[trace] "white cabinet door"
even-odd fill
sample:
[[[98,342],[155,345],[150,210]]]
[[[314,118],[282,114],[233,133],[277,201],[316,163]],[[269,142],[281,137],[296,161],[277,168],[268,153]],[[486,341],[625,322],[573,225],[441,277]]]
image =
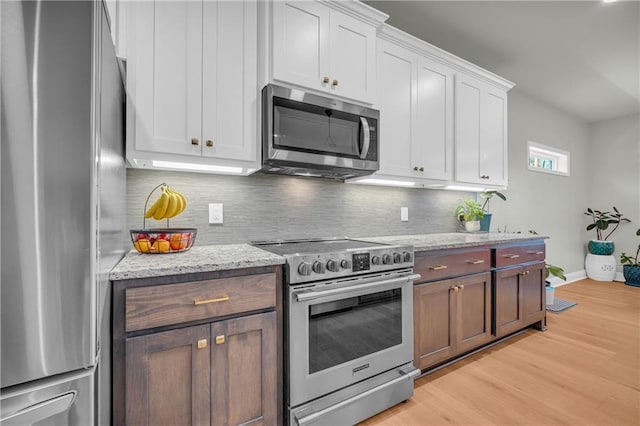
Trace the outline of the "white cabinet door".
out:
[[[384,40],[378,40],[378,107],[380,111],[380,166],[379,173],[397,176],[412,176],[412,132],[415,115],[414,111],[415,87],[415,55],[408,51]]]
[[[417,90],[416,113],[414,132],[414,160],[424,171],[420,174],[425,178],[441,180],[452,180],[453,158],[453,73],[451,69],[427,58],[419,57],[417,72]]]
[[[455,127],[456,131],[455,150],[455,173],[457,181],[462,182],[490,185],[503,186],[507,184],[507,127],[506,92],[499,90],[468,76],[458,75],[456,79],[456,114]]]
[[[376,44],[375,45],[376,31],[372,26],[340,13],[332,12],[330,19],[330,35],[331,39],[329,61],[329,74],[331,81],[330,88],[337,94],[345,97],[363,101],[372,102],[375,94]]]
[[[507,185],[507,172],[508,168],[507,149],[507,97],[505,92],[495,89],[488,89],[485,94],[481,107],[481,155],[482,157],[480,162],[481,166],[480,174],[481,180],[491,185]]]
[[[202,123],[203,155],[209,157],[251,161],[255,160],[257,148],[256,128],[257,98],[257,5],[256,1],[210,2],[203,3],[203,58]]]
[[[201,91],[202,55],[202,2],[161,2],[136,2],[131,4],[131,13],[128,17],[129,21],[127,86],[130,94],[131,105],[134,109],[135,130],[135,150],[160,152],[185,155],[201,155]],[[192,144],[192,139],[197,139],[198,145]]]
[[[318,3],[306,1],[295,2],[273,1],[273,79],[296,84],[318,90],[323,90],[330,85],[323,82],[324,77],[329,78],[329,9]]]

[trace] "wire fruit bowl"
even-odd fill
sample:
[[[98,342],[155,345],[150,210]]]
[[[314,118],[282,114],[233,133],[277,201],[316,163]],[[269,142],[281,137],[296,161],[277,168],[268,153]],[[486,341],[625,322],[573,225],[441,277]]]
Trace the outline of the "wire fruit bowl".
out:
[[[173,253],[185,251],[192,247],[196,237],[197,229],[191,228],[160,228],[156,229],[142,229],[130,230],[131,239],[135,249],[140,253],[149,254],[160,254]]]

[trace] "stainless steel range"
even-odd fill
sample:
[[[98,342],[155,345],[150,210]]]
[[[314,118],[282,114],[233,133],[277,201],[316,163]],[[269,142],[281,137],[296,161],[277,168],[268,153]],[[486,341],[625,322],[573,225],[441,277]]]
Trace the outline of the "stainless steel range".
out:
[[[413,273],[413,247],[409,245],[386,245],[343,238],[339,239],[269,242],[254,242],[255,246],[286,257],[285,278],[287,289],[285,296],[285,412],[288,416],[285,425],[338,425],[353,424],[413,396],[413,380],[420,373],[413,365],[413,281],[420,277]]]

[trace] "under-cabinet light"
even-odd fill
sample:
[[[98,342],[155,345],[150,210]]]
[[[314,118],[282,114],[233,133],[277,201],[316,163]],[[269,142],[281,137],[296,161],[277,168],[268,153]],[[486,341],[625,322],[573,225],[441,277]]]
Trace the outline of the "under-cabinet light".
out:
[[[247,169],[239,167],[198,164],[168,161],[156,160],[152,160],[152,166],[155,167],[177,169],[200,171],[231,174],[247,174],[252,173],[255,169]]]
[[[449,185],[444,187],[444,189],[451,190],[461,191],[478,192],[484,192],[485,190],[486,189],[482,188],[467,186]]]
[[[408,187],[415,186],[417,183],[410,181],[399,181],[382,179],[368,178],[364,179],[353,182],[355,183],[359,183],[379,185],[396,186]]]

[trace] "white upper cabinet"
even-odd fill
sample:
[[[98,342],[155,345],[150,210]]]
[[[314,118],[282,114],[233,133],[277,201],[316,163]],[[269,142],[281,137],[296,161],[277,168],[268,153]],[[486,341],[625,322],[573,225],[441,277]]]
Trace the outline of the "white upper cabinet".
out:
[[[387,38],[378,40],[378,106],[381,114],[381,132],[380,144],[381,160],[379,174],[400,177],[435,180],[448,180],[452,179],[453,129],[453,70],[402,45],[400,39],[396,44],[387,35],[396,33],[386,27]]]
[[[366,103],[372,103],[375,96],[375,82],[376,26],[385,20],[387,16],[359,2],[273,1],[272,6],[272,67],[271,80],[280,83],[288,83],[309,89]],[[355,9],[348,8],[355,5]]]
[[[507,97],[506,92],[470,76],[459,74],[456,79],[455,128],[456,132],[455,149],[455,178],[457,182],[496,186],[507,186]]]
[[[127,156],[132,166],[149,167],[151,160],[167,160],[197,164],[231,164],[234,160],[256,162],[258,141],[256,131],[257,95],[257,3],[248,1],[224,2],[204,2],[152,1],[146,2],[132,2],[127,10],[127,67],[128,113]]]

